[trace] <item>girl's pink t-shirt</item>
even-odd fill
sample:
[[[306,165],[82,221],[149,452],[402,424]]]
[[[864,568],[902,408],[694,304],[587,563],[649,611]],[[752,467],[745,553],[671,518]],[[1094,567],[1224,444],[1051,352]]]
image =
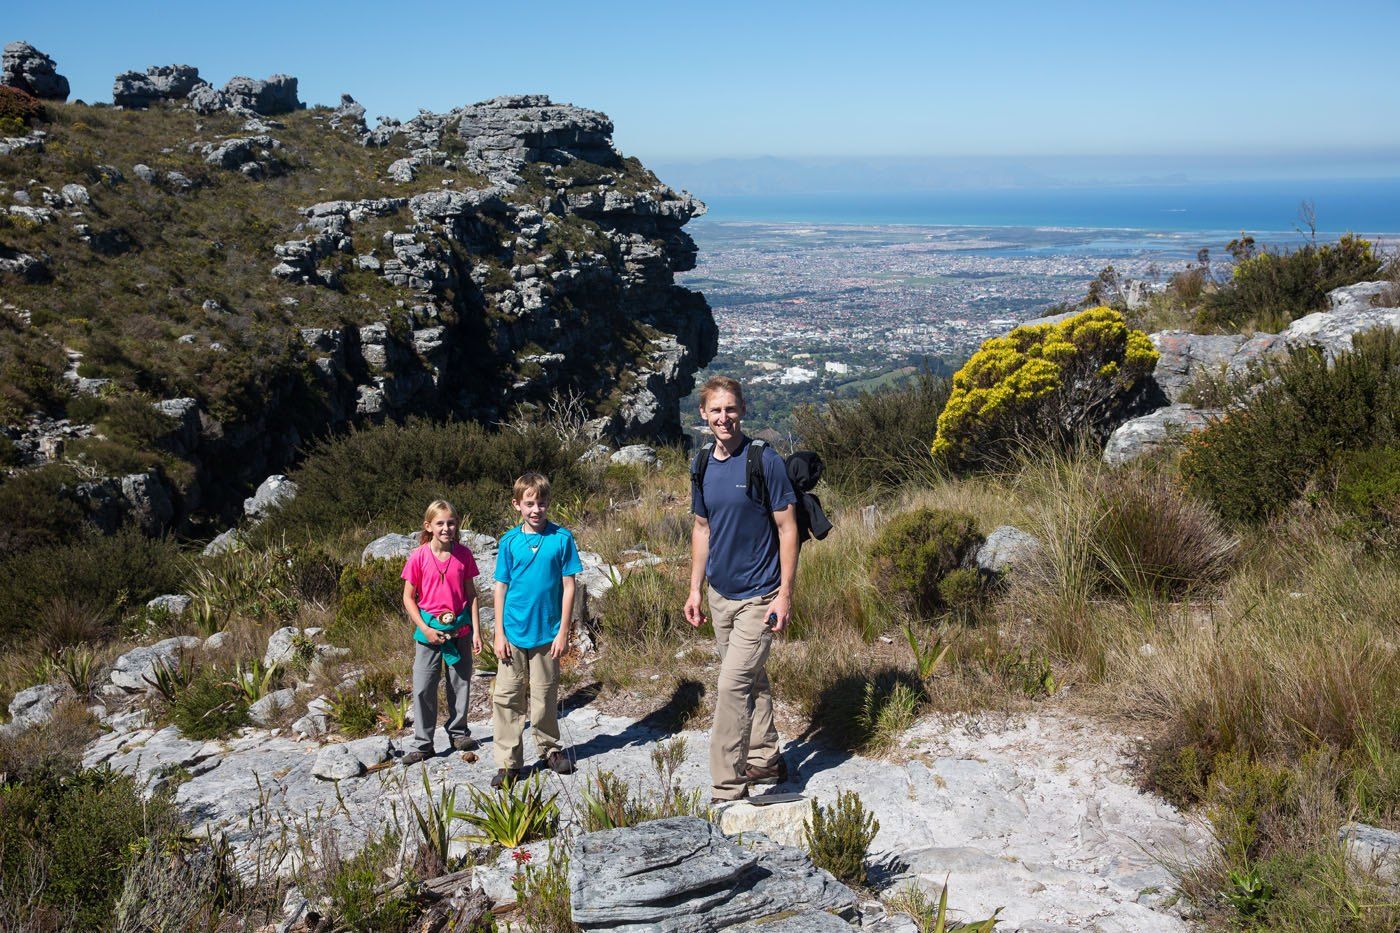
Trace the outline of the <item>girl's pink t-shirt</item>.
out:
[[[474,593],[473,579],[480,574],[473,556],[465,545],[454,543],[446,561],[439,560],[428,544],[421,545],[412,551],[406,562],[401,577],[413,585],[420,609],[438,617],[447,611],[457,615],[468,606]],[[470,624],[460,629],[459,633],[469,631]]]

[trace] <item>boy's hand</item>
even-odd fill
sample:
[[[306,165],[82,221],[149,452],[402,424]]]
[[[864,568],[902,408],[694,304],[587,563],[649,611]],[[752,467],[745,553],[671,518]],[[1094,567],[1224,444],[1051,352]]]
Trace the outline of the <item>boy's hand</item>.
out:
[[[568,630],[562,628],[551,644],[549,655],[552,659],[560,659],[568,652],[569,648]]]
[[[684,606],[684,614],[687,621],[694,627],[698,628],[706,621],[701,609],[701,593],[697,590],[692,590]]]
[[[493,647],[494,653],[499,661],[510,661],[510,647],[502,632],[498,629],[493,640]]]

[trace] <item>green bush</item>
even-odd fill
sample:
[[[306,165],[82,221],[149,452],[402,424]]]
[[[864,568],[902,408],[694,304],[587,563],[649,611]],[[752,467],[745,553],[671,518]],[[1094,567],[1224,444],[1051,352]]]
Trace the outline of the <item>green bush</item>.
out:
[[[227,738],[240,728],[249,724],[247,700],[241,688],[224,674],[212,668],[201,671],[190,684],[178,693],[170,710],[171,721],[188,738],[202,740]]]
[[[50,545],[61,541],[75,529],[82,527],[84,512],[73,496],[73,488],[78,481],[78,474],[67,465],[49,464],[33,469],[25,470],[8,477],[0,477],[0,552],[12,555],[40,545]]]
[[[324,443],[312,451],[292,476],[299,486],[298,496],[258,527],[261,534],[286,536],[289,540],[320,539],[364,528],[412,529],[420,527],[425,506],[436,498],[445,498],[457,508],[464,527],[491,534],[511,522],[510,498],[514,479],[526,470],[537,470],[550,476],[556,495],[585,487],[590,477],[577,460],[582,451],[562,442],[544,428],[493,431],[471,422],[435,422],[413,418],[405,424],[388,424],[354,431]]]
[[[825,464],[824,481],[846,493],[859,493],[874,488],[894,488],[929,477],[933,465],[928,452],[937,430],[937,418],[947,401],[952,387],[949,379],[924,371],[906,382],[872,392],[862,392],[853,399],[834,399],[824,410],[807,405],[794,411],[794,427],[803,445],[820,454]]]
[[[38,548],[0,559],[0,644],[32,635],[45,607],[62,598],[101,608],[109,620],[161,593],[177,592],[183,577],[183,560],[175,543],[168,539],[147,537],[132,527],[107,537],[90,529],[58,539],[52,546]]]
[[[864,886],[866,879],[865,861],[869,846],[881,827],[873,814],[866,811],[858,794],[853,791],[840,791],[834,804],[823,807],[814,798],[811,802],[811,813],[804,830],[805,843],[815,865],[828,871],[839,880],[852,886]]]
[[[1277,513],[1315,483],[1346,452],[1393,445],[1397,442],[1397,414],[1400,410],[1400,332],[1382,329],[1355,337],[1353,352],[1341,354],[1332,365],[1316,350],[1299,350],[1273,369],[1275,378],[1244,406],[1186,441],[1180,468],[1190,488],[1230,521],[1260,522]]]
[[[1366,240],[1347,233],[1335,244],[1308,244],[1293,252],[1262,251],[1251,255],[1252,248],[1242,252],[1228,284],[1207,297],[1197,314],[1198,327],[1237,330],[1250,327],[1275,333],[1297,318],[1326,308],[1326,295],[1329,290],[1371,279],[1381,270],[1382,262]]]
[[[939,417],[932,452],[937,461],[955,470],[1000,464],[1029,444],[1052,444],[1065,447],[1087,434],[1100,442],[1133,399],[1160,356],[1144,332],[1130,329],[1119,312],[1098,306],[1059,323],[1017,327],[1005,336],[988,339],[953,377],[951,394]]]
[[[327,840],[329,850],[321,853],[322,862],[314,878],[305,884],[307,890],[327,899],[331,916],[337,929],[382,931],[392,933],[408,930],[418,911],[410,894],[411,888],[394,888],[385,893],[388,872],[398,866],[400,841],[397,834],[386,831],[383,835],[370,838],[364,847],[348,859],[342,857],[335,842]]]
[[[330,701],[330,716],[340,732],[348,737],[357,738],[371,734],[378,724],[380,711],[374,695],[359,683],[338,691]]]
[[[960,567],[968,556],[983,540],[972,517],[963,513],[937,509],[922,508],[893,517],[881,530],[871,549],[870,555],[872,575],[885,591],[904,601],[909,608],[921,613],[930,613],[945,606],[938,586],[944,577]]]
[[[332,637],[351,631],[382,624],[387,620],[403,619],[403,581],[401,577],[405,561],[401,559],[370,560],[362,565],[347,565],[341,572],[339,582],[339,601],[336,607],[331,633]]]
[[[1382,532],[1400,530],[1400,446],[1384,446],[1349,452],[1340,458],[1333,501],[1341,512],[1353,516],[1369,529]]]
[[[49,775],[7,783],[0,792],[0,889],[30,883],[36,868],[46,880],[32,892],[35,899],[54,908],[56,914],[72,914],[70,930],[109,929],[115,903],[134,858],[149,847],[175,846],[187,829],[171,799],[159,793],[147,800],[133,777],[103,769]]]
[[[971,615],[981,603],[985,594],[981,575],[977,569],[965,567],[959,567],[946,574],[937,584],[937,590],[941,603],[963,616]]]

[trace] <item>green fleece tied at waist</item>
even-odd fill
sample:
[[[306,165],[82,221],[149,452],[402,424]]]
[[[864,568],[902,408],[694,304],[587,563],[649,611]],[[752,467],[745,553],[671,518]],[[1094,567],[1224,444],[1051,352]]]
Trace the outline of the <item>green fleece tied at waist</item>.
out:
[[[470,605],[454,618],[444,624],[439,618],[420,608],[420,617],[429,627],[437,631],[452,633],[465,626],[470,627],[472,621],[469,617]],[[426,637],[416,625],[413,633],[414,640],[421,644],[440,650],[444,661],[450,665],[456,665],[461,659],[462,655],[458,649],[456,636],[439,645],[431,645],[426,641]]]

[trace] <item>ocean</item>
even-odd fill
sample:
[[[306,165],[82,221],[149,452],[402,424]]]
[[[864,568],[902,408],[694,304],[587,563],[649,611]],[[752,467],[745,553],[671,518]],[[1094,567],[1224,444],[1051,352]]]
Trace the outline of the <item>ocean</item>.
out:
[[[1319,236],[1332,237],[1347,231],[1371,235],[1400,234],[1400,178],[1377,179],[1330,179],[1166,185],[932,190],[903,193],[831,193],[734,196],[697,194],[711,208],[707,219],[718,222],[759,222],[827,224],[1063,228],[1208,233],[1218,236],[1245,231],[1277,243],[1296,236],[1301,202],[1313,203]]]

